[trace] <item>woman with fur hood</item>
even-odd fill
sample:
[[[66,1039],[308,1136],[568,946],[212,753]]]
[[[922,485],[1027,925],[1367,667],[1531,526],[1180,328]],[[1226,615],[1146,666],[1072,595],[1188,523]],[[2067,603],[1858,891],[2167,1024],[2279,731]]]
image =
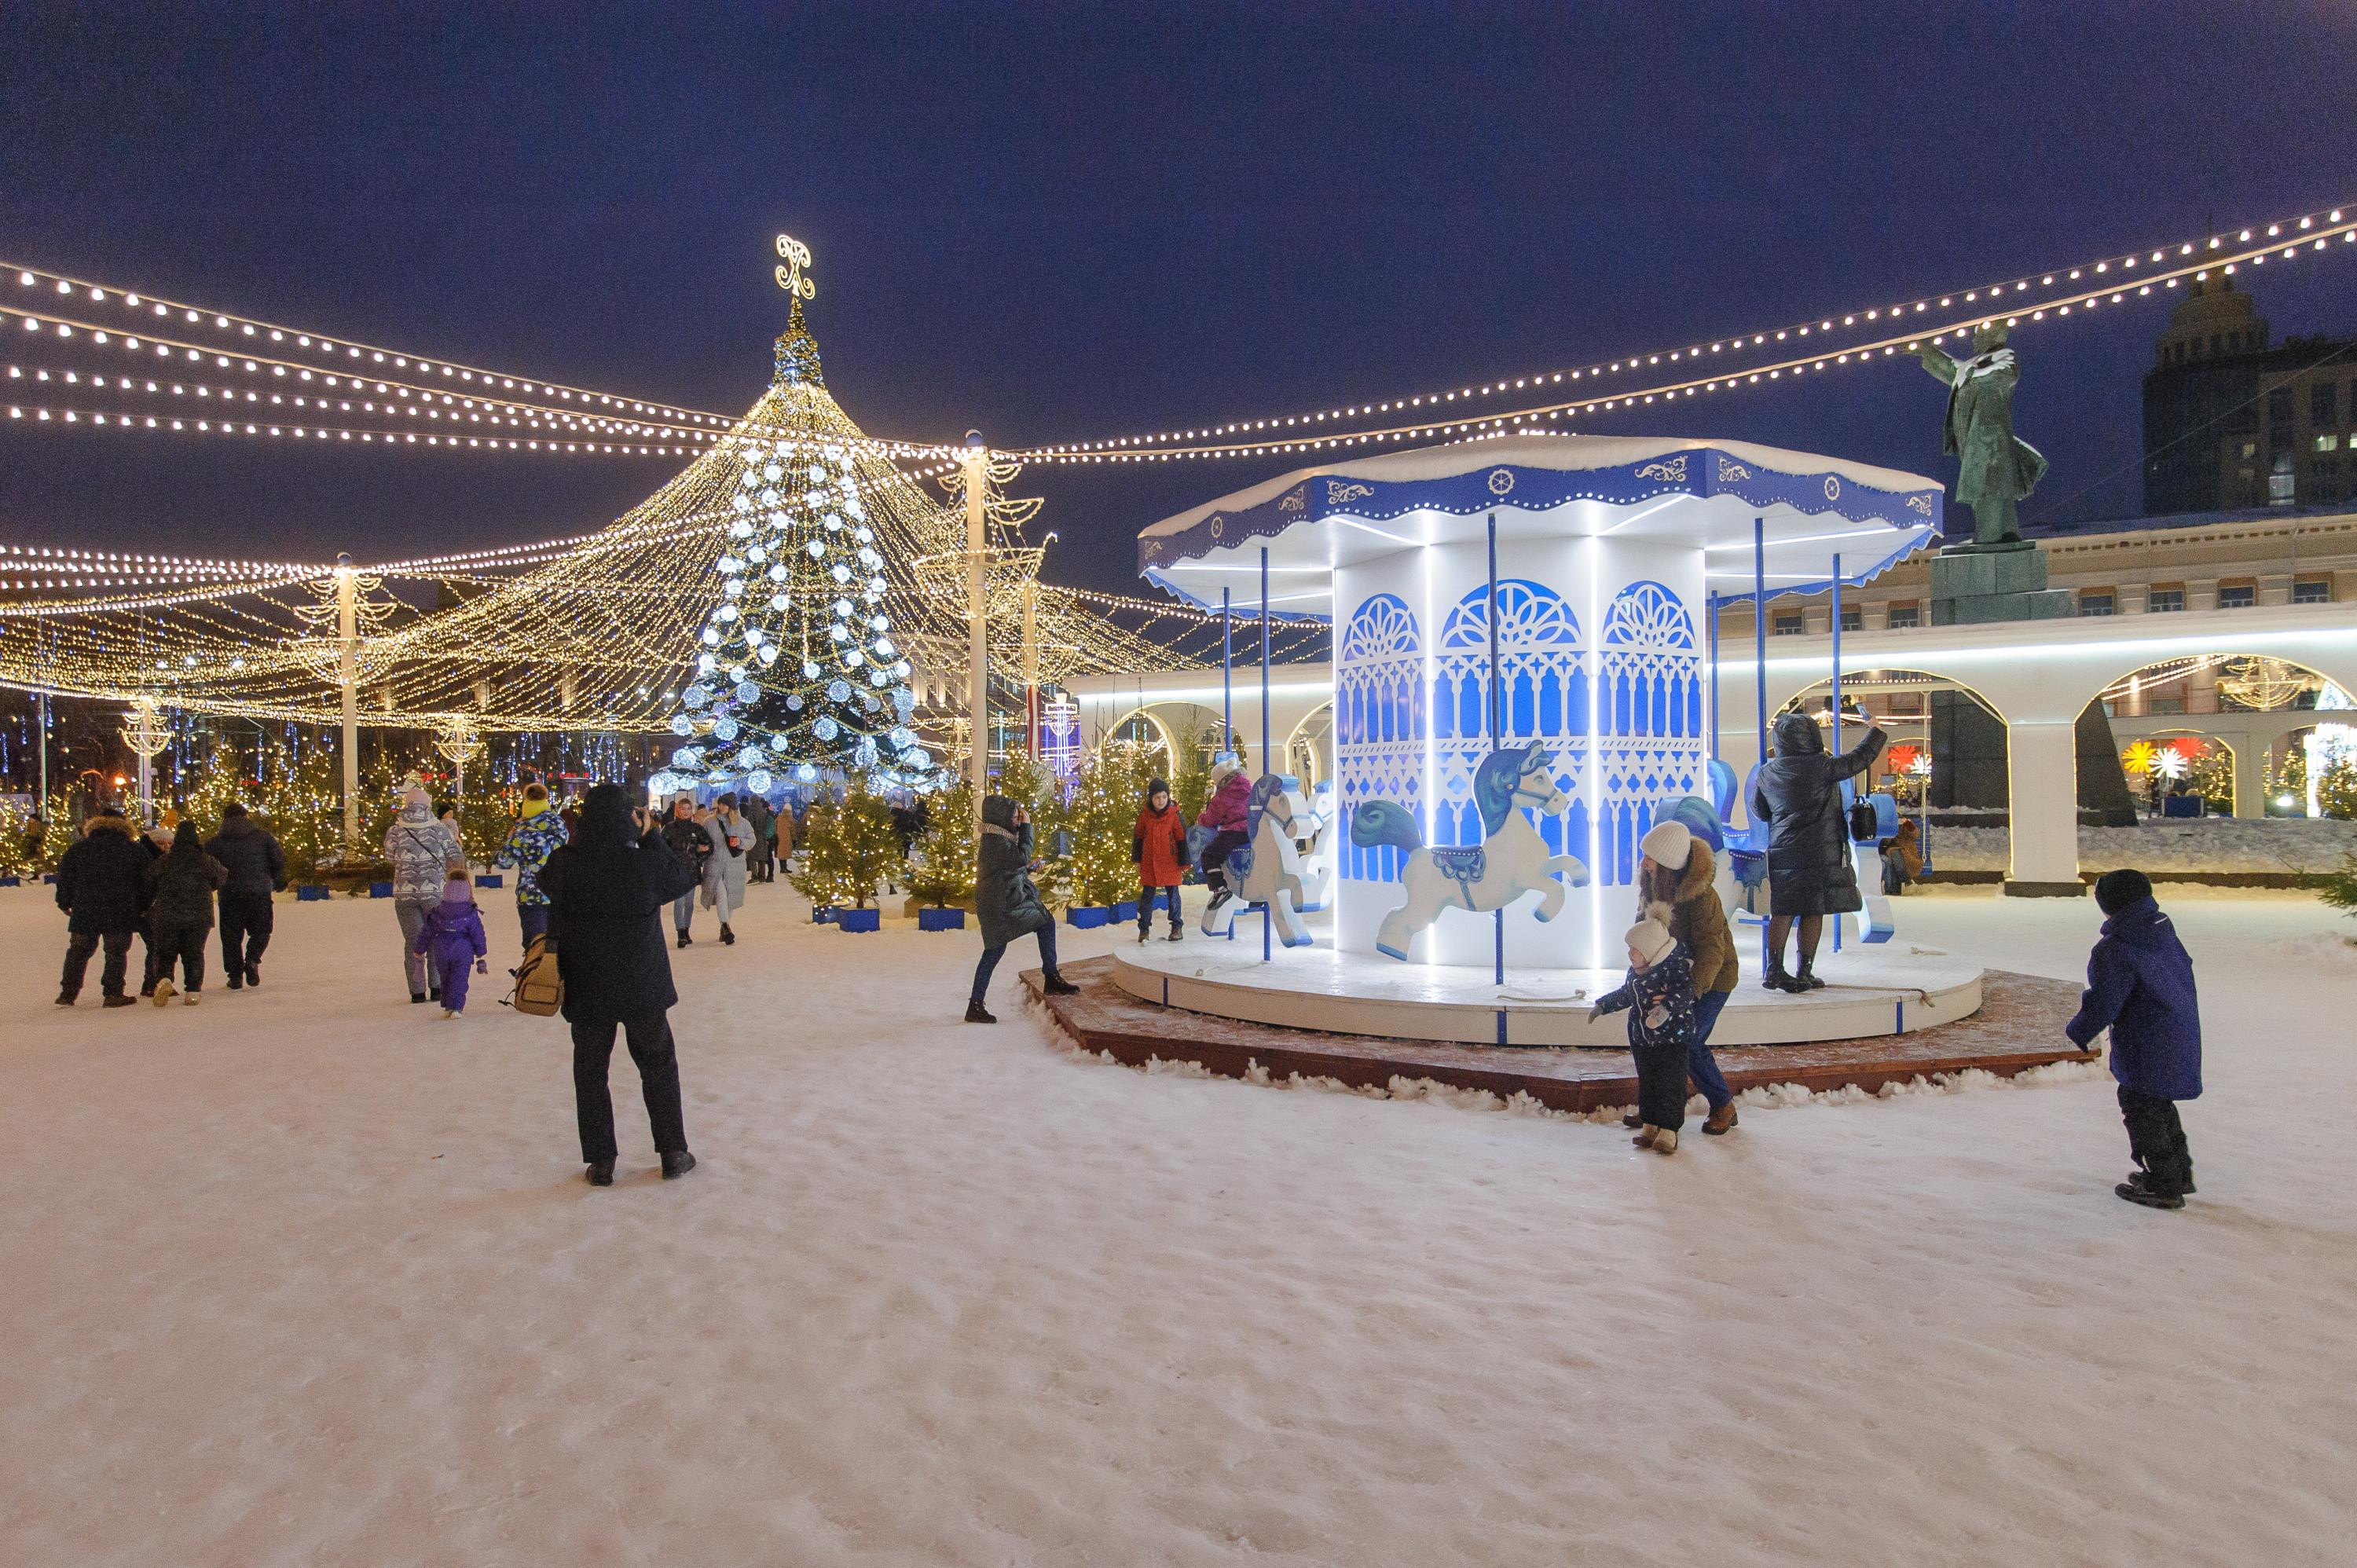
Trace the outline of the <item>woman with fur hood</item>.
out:
[[[1724,908],[1715,887],[1716,864],[1711,850],[1679,822],[1656,822],[1640,843],[1641,857],[1638,876],[1641,917],[1659,921],[1689,955],[1695,1025],[1687,1047],[1687,1074],[1711,1108],[1702,1129],[1708,1135],[1722,1135],[1738,1122],[1732,1095],[1707,1044],[1717,1021],[1739,980],[1739,965]],[[1640,1119],[1623,1118],[1630,1126],[1641,1125]]]
[[[1770,956],[1764,987],[1797,993],[1824,985],[1812,972],[1826,916],[1859,911],[1862,902],[1850,856],[1848,826],[1839,788],[1842,781],[1867,771],[1884,746],[1884,731],[1870,725],[1859,745],[1837,757],[1829,755],[1816,720],[1796,710],[1779,716],[1773,728],[1774,754],[1756,770],[1748,804],[1754,821],[1769,826]],[[1798,971],[1788,975],[1782,967],[1786,939],[1797,918],[1800,926]]]

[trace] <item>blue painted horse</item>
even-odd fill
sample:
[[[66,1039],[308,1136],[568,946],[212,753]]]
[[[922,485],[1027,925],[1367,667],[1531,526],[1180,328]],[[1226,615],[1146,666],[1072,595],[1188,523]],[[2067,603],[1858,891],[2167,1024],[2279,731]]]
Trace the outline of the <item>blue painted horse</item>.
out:
[[[1543,894],[1536,918],[1550,921],[1564,908],[1567,886],[1586,886],[1589,869],[1577,855],[1554,855],[1522,808],[1556,816],[1568,809],[1569,801],[1554,779],[1552,753],[1535,746],[1494,751],[1476,769],[1473,791],[1486,835],[1480,846],[1425,846],[1416,820],[1394,801],[1371,800],[1359,807],[1351,818],[1351,842],[1362,848],[1388,846],[1406,854],[1402,877],[1407,899],[1386,915],[1377,933],[1377,950],[1405,962],[1415,938],[1449,908],[1481,913],[1504,908],[1527,891]]]

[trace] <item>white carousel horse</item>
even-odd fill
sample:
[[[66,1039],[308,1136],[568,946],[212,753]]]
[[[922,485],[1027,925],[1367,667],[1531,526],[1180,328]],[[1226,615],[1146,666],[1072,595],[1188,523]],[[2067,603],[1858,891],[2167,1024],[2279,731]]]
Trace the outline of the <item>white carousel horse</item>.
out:
[[[1558,815],[1570,805],[1553,778],[1553,754],[1534,746],[1493,752],[1476,769],[1473,792],[1486,836],[1479,846],[1426,846],[1415,818],[1394,802],[1372,800],[1359,807],[1351,821],[1351,840],[1361,848],[1389,846],[1406,853],[1402,876],[1406,900],[1385,916],[1377,933],[1377,950],[1405,962],[1415,938],[1449,908],[1481,913],[1504,908],[1527,891],[1543,894],[1536,918],[1548,922],[1564,908],[1567,886],[1586,886],[1589,869],[1577,855],[1554,855],[1521,808]]]
[[[1306,913],[1325,908],[1331,901],[1336,862],[1331,782],[1320,783],[1306,811],[1296,795],[1295,815],[1304,890],[1300,908]]]
[[[1265,775],[1255,782],[1248,800],[1248,845],[1232,854],[1222,871],[1240,896],[1206,909],[1200,927],[1207,936],[1228,937],[1239,906],[1262,908],[1272,921],[1277,940],[1287,948],[1310,945],[1313,940],[1300,916],[1303,882],[1295,836],[1296,818],[1291,791],[1297,781],[1287,776]]]

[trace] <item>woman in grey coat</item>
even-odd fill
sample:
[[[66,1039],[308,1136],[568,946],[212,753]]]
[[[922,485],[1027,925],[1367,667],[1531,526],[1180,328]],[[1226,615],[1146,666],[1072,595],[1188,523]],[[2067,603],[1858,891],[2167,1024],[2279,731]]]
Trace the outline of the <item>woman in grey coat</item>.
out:
[[[1867,771],[1882,749],[1885,733],[1871,725],[1858,746],[1836,758],[1828,755],[1817,724],[1805,713],[1781,714],[1774,726],[1775,751],[1755,774],[1749,801],[1753,821],[1769,824],[1770,956],[1764,987],[1795,993],[1822,987],[1824,983],[1812,972],[1826,915],[1855,912],[1863,907],[1849,854],[1848,828],[1838,789],[1841,781]],[[1797,918],[1801,926],[1798,972],[1787,974],[1782,964],[1786,938]]]
[[[722,794],[716,803],[716,809],[703,825],[714,847],[703,869],[703,900],[706,907],[716,908],[720,923],[720,939],[724,945],[733,945],[736,940],[729,921],[733,913],[743,905],[746,895],[748,856],[752,846],[752,829],[748,820],[737,811],[735,794]]]
[[[1033,858],[1034,832],[1027,809],[1006,796],[985,796],[977,859],[976,912],[985,945],[976,971],[964,1021],[972,1023],[996,1023],[984,1004],[987,985],[1008,943],[1028,931],[1037,933],[1048,993],[1067,995],[1079,990],[1061,977],[1057,959],[1053,918],[1039,896],[1031,874],[1041,864]]]

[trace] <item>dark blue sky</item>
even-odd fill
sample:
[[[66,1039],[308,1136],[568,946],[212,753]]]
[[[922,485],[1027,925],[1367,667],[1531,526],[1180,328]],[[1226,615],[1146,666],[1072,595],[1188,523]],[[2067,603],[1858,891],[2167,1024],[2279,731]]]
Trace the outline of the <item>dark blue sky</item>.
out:
[[[0,257],[506,370],[734,412],[758,395],[782,315],[767,244],[785,229],[816,251],[814,324],[836,396],[871,432],[1019,445],[1276,413],[1591,361],[1954,286],[2357,199],[2357,16],[2343,3],[1764,5],[748,5],[732,7],[18,5],[0,23]],[[0,539],[312,558],[345,547],[364,557],[524,541],[601,524],[662,481],[659,460],[324,453],[14,427],[0,431]],[[2021,429],[2055,464],[2029,516],[2131,515],[2137,508],[2137,384],[2162,308],[2021,333]],[[1938,474],[1938,387],[1901,362],[1581,427],[1760,439]],[[1228,463],[1028,473],[1063,541],[1051,576],[1127,587],[1138,527],[1289,465]],[[2256,280],[2276,332],[2357,330],[2357,271],[2345,252]]]

